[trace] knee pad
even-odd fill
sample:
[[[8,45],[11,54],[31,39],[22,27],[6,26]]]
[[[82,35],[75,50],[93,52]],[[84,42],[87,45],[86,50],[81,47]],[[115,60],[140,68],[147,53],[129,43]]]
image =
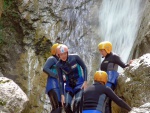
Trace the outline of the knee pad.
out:
[[[71,109],[71,105],[69,104],[68,103],[65,107],[65,112],[68,113],[73,113]]]

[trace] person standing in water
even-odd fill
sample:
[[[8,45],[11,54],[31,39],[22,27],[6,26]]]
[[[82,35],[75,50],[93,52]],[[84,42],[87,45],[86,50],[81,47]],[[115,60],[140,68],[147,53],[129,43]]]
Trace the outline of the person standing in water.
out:
[[[47,79],[46,92],[48,95],[50,99],[50,101],[52,105],[52,109],[51,113],[61,113],[62,109],[61,100],[60,90],[58,80],[58,76],[56,68],[56,63],[58,62],[58,58],[56,54],[56,50],[57,46],[60,46],[58,45],[60,44],[56,43],[51,47],[51,52],[52,56],[49,57],[46,62],[43,68],[43,71],[48,75]]]

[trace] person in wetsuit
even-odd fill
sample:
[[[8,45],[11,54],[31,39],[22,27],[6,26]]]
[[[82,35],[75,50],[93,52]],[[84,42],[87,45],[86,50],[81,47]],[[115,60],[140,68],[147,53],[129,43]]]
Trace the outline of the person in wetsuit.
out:
[[[98,47],[100,52],[100,53],[104,59],[101,64],[100,66],[100,70],[107,72],[108,76],[108,81],[106,85],[107,86],[108,86],[114,90],[115,90],[117,83],[117,81],[119,74],[117,71],[118,69],[118,65],[122,67],[123,68],[124,68],[128,66],[129,66],[129,64],[125,64],[118,55],[112,52],[112,45],[109,41],[106,41],[99,43]],[[111,99],[110,101],[108,97],[107,99],[106,108],[105,112],[106,110],[106,113],[111,113]]]
[[[65,112],[68,113],[80,113],[80,104],[83,91],[84,87],[85,89],[87,85],[87,68],[83,61],[82,60],[78,55],[72,54],[68,54],[68,47],[65,45],[61,45],[57,47],[57,53],[60,59],[58,63],[56,64],[59,77],[60,81],[61,93],[62,106],[65,102]],[[71,105],[73,97],[75,97],[75,99],[73,105],[73,110],[71,109]],[[66,84],[64,89],[64,77],[63,72],[65,75],[65,82]],[[65,92],[65,97],[64,95]]]
[[[94,84],[85,89],[84,93],[83,94],[83,112],[81,113],[105,113],[105,106],[104,104],[105,98],[104,94],[105,95],[115,102],[116,104],[125,109],[128,111],[132,110],[131,109],[131,107],[115,94],[113,90],[109,87],[105,85],[107,82],[107,73],[104,71],[96,71],[94,75]]]
[[[52,109],[51,113],[61,113],[62,109],[61,100],[60,90],[58,80],[58,76],[56,66],[57,61],[58,63],[58,58],[56,54],[56,49],[59,44],[58,43],[54,44],[51,48],[51,52],[52,56],[49,57],[45,63],[44,68],[43,66],[43,70],[46,74],[47,72],[48,78],[47,76],[46,92],[48,95],[49,96],[52,107]]]

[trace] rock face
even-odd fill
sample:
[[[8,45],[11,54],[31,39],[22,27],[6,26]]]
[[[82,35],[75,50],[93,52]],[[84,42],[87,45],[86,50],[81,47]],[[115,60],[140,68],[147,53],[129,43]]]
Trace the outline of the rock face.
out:
[[[124,74],[121,74],[118,81],[118,85],[117,88],[116,93],[121,97],[132,107],[137,107],[132,111],[138,111],[138,112],[135,113],[150,113],[148,112],[143,112],[146,111],[150,111],[150,104],[148,104],[150,101],[150,81],[150,54],[146,54],[137,59],[134,59],[131,65],[125,69]],[[122,112],[119,113],[123,113],[123,110]],[[130,112],[133,113],[135,112]],[[139,109],[139,111],[137,110]]]
[[[145,103],[147,104],[142,105],[138,108],[136,108],[134,107],[130,113],[150,113],[150,103]]]
[[[0,112],[3,113],[21,113],[25,107],[28,101],[29,101],[27,96],[26,95],[17,84],[13,82],[14,81],[5,77],[0,77]]]
[[[138,33],[137,35],[137,39],[135,44],[134,47],[133,52],[134,50],[133,54],[134,53],[132,57],[133,58],[137,58],[143,55],[144,54],[149,53],[150,51],[149,47],[150,49],[150,1],[148,0],[147,0],[146,7],[145,5],[145,10],[143,16],[142,22]]]

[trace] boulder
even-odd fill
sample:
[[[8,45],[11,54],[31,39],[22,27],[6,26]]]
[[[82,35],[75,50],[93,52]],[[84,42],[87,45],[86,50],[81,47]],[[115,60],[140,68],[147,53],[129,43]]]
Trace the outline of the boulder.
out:
[[[28,97],[27,96],[17,84],[12,80],[5,77],[0,77],[0,113],[21,113],[28,101]]]
[[[116,91],[115,91],[119,97],[123,98],[134,110],[133,111],[137,110],[138,112],[135,113],[150,113],[150,112],[144,112],[147,111],[149,108],[150,110],[150,106],[147,106],[150,101],[150,81],[150,54],[148,53],[138,58],[133,60],[132,64],[130,64],[130,66],[126,68],[124,72],[119,76],[118,85]],[[123,111],[120,113],[124,113]],[[132,112],[130,113],[134,113],[136,112]],[[139,112],[140,111],[142,112]]]

